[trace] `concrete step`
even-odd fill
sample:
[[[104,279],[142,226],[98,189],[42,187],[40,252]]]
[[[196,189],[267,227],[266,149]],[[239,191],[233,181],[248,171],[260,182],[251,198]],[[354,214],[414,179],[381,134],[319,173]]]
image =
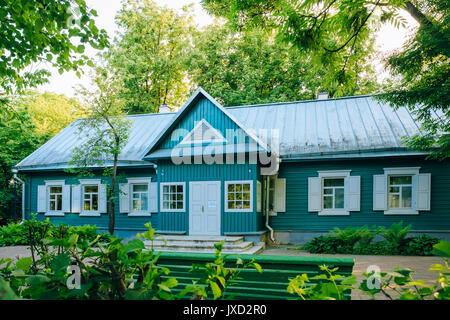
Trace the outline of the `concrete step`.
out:
[[[157,237],[153,242],[153,248],[156,251],[187,252],[215,253],[216,250],[214,244],[224,240],[222,252],[224,254],[257,254],[264,250],[265,246],[265,243],[261,242],[255,245],[253,242],[245,241],[243,236],[191,236],[169,235],[162,235],[161,237]],[[152,245],[151,241],[145,241],[145,245],[150,249]]]
[[[156,250],[162,248],[182,248],[189,249],[187,248],[198,249],[211,249],[215,251],[214,242],[191,242],[187,241],[183,242],[177,242],[167,241],[167,244],[160,240],[161,241],[153,241],[153,248]],[[236,244],[232,243],[223,243],[223,250],[226,250],[234,252],[238,252],[249,249],[253,246],[253,242],[241,242]],[[146,242],[146,245],[150,247],[152,242]]]
[[[240,243],[244,241],[244,236],[198,236],[192,235],[194,236],[174,235],[160,235],[155,238],[155,241],[160,241],[164,239],[168,242],[200,242],[217,243],[223,241],[226,243],[232,243],[236,244]]]

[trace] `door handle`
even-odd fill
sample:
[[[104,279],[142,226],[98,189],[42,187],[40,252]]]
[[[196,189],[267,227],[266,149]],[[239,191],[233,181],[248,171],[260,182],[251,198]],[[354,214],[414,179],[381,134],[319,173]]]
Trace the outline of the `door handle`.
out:
[[[204,212],[204,205],[202,205],[202,212]]]

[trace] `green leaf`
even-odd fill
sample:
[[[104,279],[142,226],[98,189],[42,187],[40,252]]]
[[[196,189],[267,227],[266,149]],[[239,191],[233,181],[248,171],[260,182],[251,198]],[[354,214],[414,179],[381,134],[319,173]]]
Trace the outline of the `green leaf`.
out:
[[[134,239],[130,241],[125,245],[125,252],[128,253],[135,251],[140,251],[146,248],[145,247],[144,242],[138,239]]]
[[[450,242],[448,241],[443,240],[433,246],[433,251],[431,252],[435,255],[443,257],[450,257]]]
[[[60,254],[54,257],[50,265],[52,271],[56,272],[62,270],[67,270],[67,268],[70,264],[71,263],[70,258],[66,253],[62,253],[64,254]]]
[[[28,271],[32,264],[32,258],[30,257],[24,257],[26,258],[22,258],[17,261],[16,266],[19,269],[24,271]]]
[[[220,297],[222,293],[222,292],[218,285],[214,282],[210,282],[210,285],[213,293],[214,299],[216,299],[220,298]]]

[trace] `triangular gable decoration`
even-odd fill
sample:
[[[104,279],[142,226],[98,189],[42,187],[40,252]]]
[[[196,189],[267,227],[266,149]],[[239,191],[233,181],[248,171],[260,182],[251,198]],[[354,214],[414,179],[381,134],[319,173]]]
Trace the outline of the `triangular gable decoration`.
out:
[[[182,145],[202,144],[207,143],[223,143],[227,141],[220,132],[209,124],[205,119],[200,120],[196,126],[189,132],[179,144]]]

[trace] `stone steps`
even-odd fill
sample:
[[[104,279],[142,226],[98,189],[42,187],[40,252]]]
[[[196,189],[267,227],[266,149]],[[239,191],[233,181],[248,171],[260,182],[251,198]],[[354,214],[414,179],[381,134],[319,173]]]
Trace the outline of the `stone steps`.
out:
[[[255,245],[252,241],[244,241],[244,236],[197,236],[159,235],[153,242],[153,250],[157,251],[188,252],[215,253],[216,250],[213,244],[224,241],[222,252],[224,254],[257,254],[263,251],[266,243],[260,242]],[[152,245],[151,241],[145,241],[146,246],[150,249]]]

